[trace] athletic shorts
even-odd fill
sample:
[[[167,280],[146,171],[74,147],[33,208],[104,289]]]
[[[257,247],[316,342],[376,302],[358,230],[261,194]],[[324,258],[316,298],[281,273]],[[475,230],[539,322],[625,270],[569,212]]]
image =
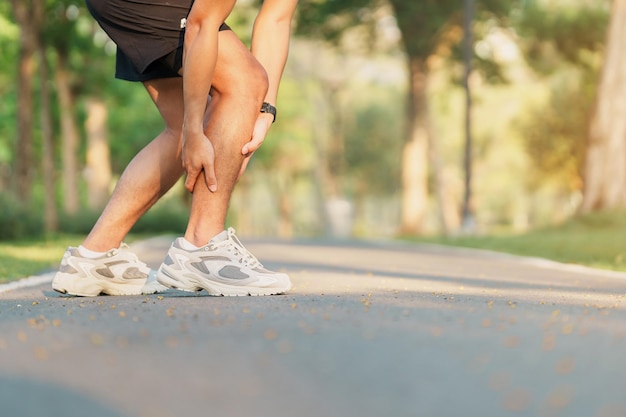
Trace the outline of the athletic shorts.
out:
[[[85,0],[87,7],[94,18],[111,39],[117,46],[115,78],[131,81],[146,81],[152,79],[178,77],[178,72],[182,66],[182,58],[185,22],[194,0]],[[230,30],[227,25],[223,24],[219,30]]]

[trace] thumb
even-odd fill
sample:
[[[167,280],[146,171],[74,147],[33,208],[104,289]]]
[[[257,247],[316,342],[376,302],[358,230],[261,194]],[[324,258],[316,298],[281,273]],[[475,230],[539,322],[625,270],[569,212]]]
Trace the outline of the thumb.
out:
[[[238,181],[243,174],[251,158],[252,154],[248,154],[244,159],[241,167],[237,177],[237,179]]]

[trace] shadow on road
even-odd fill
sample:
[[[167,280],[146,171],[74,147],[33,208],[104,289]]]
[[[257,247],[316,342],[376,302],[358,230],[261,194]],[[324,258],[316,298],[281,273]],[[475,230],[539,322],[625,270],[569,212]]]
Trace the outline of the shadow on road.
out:
[[[86,415],[93,417],[127,417],[126,415],[101,404],[81,393],[49,383],[4,374],[0,376],[0,404],[2,404],[2,415],[9,417],[82,417]]]

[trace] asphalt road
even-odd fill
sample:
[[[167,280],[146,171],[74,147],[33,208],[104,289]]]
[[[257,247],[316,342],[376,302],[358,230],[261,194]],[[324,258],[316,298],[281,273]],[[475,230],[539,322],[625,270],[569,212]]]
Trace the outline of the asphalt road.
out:
[[[466,417],[537,416],[626,417],[626,275],[559,266],[551,263],[474,251],[383,243],[274,242],[258,241],[246,244],[268,267],[289,271],[295,286],[288,295],[268,297],[214,297],[170,291],[160,295],[92,298],[65,297],[52,291],[48,283],[0,292],[0,417],[155,417],[222,416],[234,417],[383,416]],[[170,242],[161,238],[135,244],[135,248],[152,267],[158,266]]]

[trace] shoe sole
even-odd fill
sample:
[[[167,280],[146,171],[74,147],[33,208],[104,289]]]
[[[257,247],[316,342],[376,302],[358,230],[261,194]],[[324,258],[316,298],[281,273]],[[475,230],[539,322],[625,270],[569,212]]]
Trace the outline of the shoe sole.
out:
[[[108,282],[91,278],[81,277],[77,277],[73,274],[67,274],[59,272],[55,276],[52,283],[52,288],[59,293],[78,296],[89,297],[97,296],[102,294],[118,296],[121,295],[141,295],[144,285],[144,281],[138,280],[142,283],[136,283],[132,282],[126,283],[122,283]]]
[[[291,289],[291,283],[285,288],[242,286],[235,286],[209,280],[190,273],[183,276],[177,274],[177,271],[162,264],[158,271],[157,278],[158,282],[167,287],[178,290],[189,292],[196,292],[204,290],[211,296],[259,296],[278,295],[283,294]]]

